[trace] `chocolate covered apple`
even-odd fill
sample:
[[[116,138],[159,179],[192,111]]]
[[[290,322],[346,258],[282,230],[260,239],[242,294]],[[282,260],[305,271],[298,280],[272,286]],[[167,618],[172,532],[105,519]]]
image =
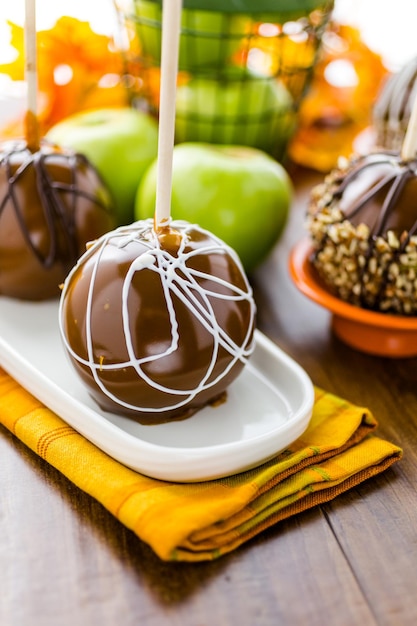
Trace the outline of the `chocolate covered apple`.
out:
[[[131,417],[140,422],[147,424],[187,418],[206,405],[223,399],[226,389],[241,371],[253,351],[254,343],[255,306],[251,289],[239,259],[233,250],[209,232],[187,222],[175,221],[156,232],[152,218],[113,230],[99,238],[79,260],[65,281],[61,298],[59,318],[61,333],[70,360],[92,396],[103,409]]]
[[[0,145],[0,295],[29,300],[41,300],[60,296],[59,286],[80,255],[85,251],[86,243],[114,227],[110,196],[96,171],[84,156],[45,143],[37,144],[35,149],[29,149],[27,141],[12,141]]]
[[[25,6],[25,76],[27,84],[27,109],[25,117],[25,138],[0,144],[0,295],[27,300],[42,300],[60,296],[59,286],[77,259],[85,250],[86,243],[114,227],[110,195],[96,171],[85,156],[63,149],[41,140],[37,112],[36,2],[27,2]]]
[[[373,125],[375,130],[376,140],[376,145],[381,148],[392,150],[400,150],[406,133],[411,115],[413,105],[417,94],[417,56],[408,62],[397,72],[391,75],[385,83],[378,97],[373,110]]]
[[[340,298],[355,305],[378,311],[407,315],[417,315],[417,156],[405,158],[400,152],[377,151],[370,154],[342,161],[313,191],[309,208],[307,223],[314,249],[312,262],[326,285]],[[410,153],[415,155],[414,148]]]
[[[158,172],[154,219],[142,220],[107,233],[93,243],[73,268],[64,282],[59,311],[60,332],[71,362],[92,396],[103,409],[131,417],[141,423],[148,424],[187,418],[206,405],[223,400],[227,388],[244,367],[254,348],[255,306],[251,289],[238,255],[222,241],[208,231],[184,221],[173,221],[170,214],[175,113],[175,92],[181,10],[181,0],[172,0],[163,7],[161,90],[158,147]]]

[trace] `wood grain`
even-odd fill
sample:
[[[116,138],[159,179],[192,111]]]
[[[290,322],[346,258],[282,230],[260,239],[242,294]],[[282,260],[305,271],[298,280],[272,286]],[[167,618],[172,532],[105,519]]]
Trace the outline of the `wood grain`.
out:
[[[279,524],[231,554],[211,563],[171,564],[161,562],[151,550],[93,500],[29,450],[4,429],[0,428],[0,569],[1,573],[0,626],[136,626],[141,623],[147,626],[265,626],[414,626],[417,622],[417,491],[417,359],[395,360],[372,357],[350,349],[331,335],[329,314],[298,293],[288,277],[287,261],[290,248],[303,234],[303,222],[309,189],[321,177],[301,170],[292,172],[297,192],[286,234],[266,263],[251,277],[257,298],[259,327],[307,370],[314,383],[372,410],[379,423],[379,434],[404,447],[404,459],[382,474],[326,504]]]

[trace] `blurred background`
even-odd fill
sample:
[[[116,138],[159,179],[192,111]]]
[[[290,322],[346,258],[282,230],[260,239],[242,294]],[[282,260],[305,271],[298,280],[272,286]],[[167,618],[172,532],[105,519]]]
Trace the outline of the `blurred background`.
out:
[[[395,69],[417,53],[417,38],[414,33],[417,15],[417,4],[411,0],[396,0],[395,4],[388,0],[336,0],[333,15],[336,20],[359,28],[364,42],[374,51],[381,54],[389,67]],[[36,0],[38,30],[51,29],[58,18],[64,15],[73,16],[80,20],[89,22],[94,31],[101,34],[114,35],[116,28],[114,4],[112,0]],[[24,22],[24,0],[16,0],[12,3],[0,3],[0,59],[2,64],[13,58],[14,52],[9,43],[9,30],[7,24],[7,20],[23,26]]]
[[[288,148],[291,160],[325,172],[334,165],[339,155],[348,155],[359,145],[366,145],[375,100],[388,77],[399,70],[417,56],[417,38],[415,34],[417,4],[408,0],[396,0],[395,5],[387,0],[336,0],[309,90],[298,111],[298,126]],[[126,45],[112,0],[37,0],[39,99],[39,116],[43,133],[62,119],[75,112],[102,106],[121,106],[131,103],[132,85],[127,85],[122,50]],[[23,47],[24,0],[0,4],[0,138],[7,138],[19,135],[25,108],[24,56]],[[142,79],[140,64],[136,69],[135,77],[139,85]]]

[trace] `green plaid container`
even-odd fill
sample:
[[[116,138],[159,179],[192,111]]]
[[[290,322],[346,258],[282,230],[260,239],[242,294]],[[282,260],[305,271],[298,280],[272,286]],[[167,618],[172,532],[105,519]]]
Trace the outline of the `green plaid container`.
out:
[[[308,88],[317,59],[323,34],[333,9],[333,0],[183,0],[179,58],[179,72],[176,105],[176,142],[195,141],[214,143],[253,146],[264,151],[283,161],[288,143],[296,129],[299,106]],[[126,79],[134,105],[158,115],[162,11],[161,0],[114,0],[125,42]]]

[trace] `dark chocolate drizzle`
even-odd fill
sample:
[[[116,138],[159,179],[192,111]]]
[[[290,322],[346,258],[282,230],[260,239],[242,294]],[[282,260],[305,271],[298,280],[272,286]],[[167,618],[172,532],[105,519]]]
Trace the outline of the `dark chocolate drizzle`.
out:
[[[80,167],[92,167],[85,156],[74,152],[58,150],[51,145],[34,153],[30,152],[25,142],[10,142],[2,147],[0,154],[0,168],[5,170],[7,181],[7,190],[1,199],[0,206],[0,228],[2,214],[9,201],[11,202],[23,236],[29,248],[45,269],[49,268],[57,262],[61,262],[68,269],[75,263],[79,255],[79,244],[76,226],[77,203],[79,198],[84,197],[108,213],[110,208],[96,195],[90,194],[79,188],[77,181],[77,173]],[[18,200],[14,188],[29,167],[34,167],[37,189],[49,235],[50,246],[46,255],[42,253],[33,238],[26,220],[25,208]],[[70,173],[70,184],[53,180],[48,167],[52,161],[55,166],[60,162]],[[13,172],[13,158],[17,156],[22,162]],[[70,199],[70,210],[68,210],[68,198]]]

